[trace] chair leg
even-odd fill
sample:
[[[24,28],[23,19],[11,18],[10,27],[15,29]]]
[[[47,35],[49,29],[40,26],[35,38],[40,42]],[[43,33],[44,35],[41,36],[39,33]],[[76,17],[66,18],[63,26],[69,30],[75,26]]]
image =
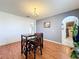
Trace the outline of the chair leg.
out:
[[[36,47],[34,47],[34,59],[36,59]]]
[[[23,54],[23,46],[21,46],[21,54]]]
[[[26,59],[27,59],[28,51],[27,52],[27,47],[26,45],[25,53]]]
[[[23,54],[23,37],[22,39],[23,36],[21,34],[21,54]]]
[[[43,42],[42,44],[42,49],[43,47]]]
[[[40,45],[40,52],[42,56],[42,47]]]
[[[26,59],[27,59],[27,50],[25,53]]]

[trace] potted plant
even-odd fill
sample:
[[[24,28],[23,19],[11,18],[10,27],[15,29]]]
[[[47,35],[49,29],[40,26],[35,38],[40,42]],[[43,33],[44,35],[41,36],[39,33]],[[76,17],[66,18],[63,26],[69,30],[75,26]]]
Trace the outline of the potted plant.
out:
[[[72,32],[73,34],[73,38],[74,48],[71,54],[71,58],[74,59],[78,59],[79,55],[79,29],[78,31],[79,27],[77,24],[74,24]]]

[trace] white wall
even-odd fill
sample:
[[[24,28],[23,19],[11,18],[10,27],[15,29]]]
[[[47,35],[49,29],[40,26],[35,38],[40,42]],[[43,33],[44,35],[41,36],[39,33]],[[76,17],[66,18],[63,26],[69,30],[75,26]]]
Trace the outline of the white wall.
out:
[[[23,34],[33,33],[37,30],[35,30],[36,26],[36,21],[31,19],[18,16],[17,16],[10,14],[2,12],[0,12],[0,45],[3,45],[15,42],[20,41],[20,37],[22,33]],[[34,24],[34,30],[32,30],[32,26],[31,28],[32,24]]]

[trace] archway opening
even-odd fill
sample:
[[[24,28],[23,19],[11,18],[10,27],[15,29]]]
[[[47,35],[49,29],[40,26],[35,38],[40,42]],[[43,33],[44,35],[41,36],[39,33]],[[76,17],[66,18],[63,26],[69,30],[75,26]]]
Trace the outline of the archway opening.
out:
[[[63,30],[62,28],[62,44],[68,45],[69,46],[73,46],[73,38],[72,33],[73,25],[76,24],[78,25],[78,18],[75,16],[69,16],[65,18],[64,19],[62,22],[63,25],[62,26]]]

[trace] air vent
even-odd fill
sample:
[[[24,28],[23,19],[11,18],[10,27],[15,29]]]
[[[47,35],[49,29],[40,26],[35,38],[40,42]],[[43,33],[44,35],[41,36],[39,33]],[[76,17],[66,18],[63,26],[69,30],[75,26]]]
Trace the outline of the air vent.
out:
[[[29,17],[31,16],[27,16],[25,17]]]

